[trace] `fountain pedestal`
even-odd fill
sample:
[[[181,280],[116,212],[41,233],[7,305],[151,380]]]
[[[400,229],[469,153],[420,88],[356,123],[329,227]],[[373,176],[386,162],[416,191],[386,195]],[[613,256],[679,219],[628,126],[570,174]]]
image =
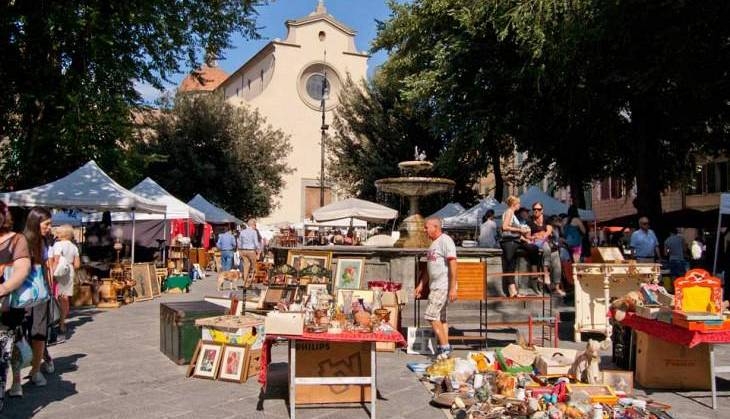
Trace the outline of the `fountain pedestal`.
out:
[[[406,176],[402,177],[380,179],[375,182],[376,188],[380,191],[407,197],[410,205],[409,216],[404,219],[399,228],[400,232],[400,237],[393,246],[397,248],[426,248],[430,246],[431,242],[425,231],[425,220],[419,213],[419,198],[436,193],[450,192],[455,186],[454,180],[416,175],[431,168],[432,162],[418,161],[408,161],[399,163],[399,167]]]
[[[403,220],[399,227],[400,233],[400,237],[394,245],[394,247],[401,248],[427,248],[430,246],[431,242],[425,231],[425,219],[419,214],[415,214],[409,216]]]

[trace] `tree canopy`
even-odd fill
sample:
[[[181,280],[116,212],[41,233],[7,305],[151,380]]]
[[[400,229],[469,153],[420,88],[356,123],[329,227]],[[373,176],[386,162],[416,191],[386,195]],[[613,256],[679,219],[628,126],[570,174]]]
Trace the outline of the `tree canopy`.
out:
[[[134,84],[146,82],[160,89],[169,76],[184,69],[196,68],[204,51],[217,54],[228,47],[232,33],[238,32],[247,37],[256,37],[255,7],[266,1],[242,0],[191,1],[153,0],[107,1],[103,0],[59,1],[5,1],[0,1],[0,78],[4,84],[4,93],[0,99],[0,189],[20,189],[58,178],[94,158],[116,178],[127,184],[140,179],[134,168],[145,161],[130,153],[132,137],[131,109],[141,102]]]
[[[275,205],[274,199],[279,193],[284,183],[283,176],[292,171],[285,163],[286,156],[292,151],[288,136],[280,130],[272,128],[258,111],[232,105],[226,102],[221,94],[213,93],[197,94],[177,94],[170,106],[151,118],[152,138],[138,143],[138,150],[141,155],[154,156],[147,169],[158,183],[175,196],[187,201],[198,192],[240,218],[256,217],[268,215]]]
[[[730,3],[720,0],[703,2],[590,0],[485,1],[481,0],[416,0],[405,3],[390,1],[391,19],[381,23],[372,48],[391,54],[380,70],[383,83],[392,87],[403,108],[430,109],[424,127],[432,134],[426,138],[437,151],[441,165],[468,172],[472,180],[484,175],[489,167],[494,171],[500,184],[500,162],[515,151],[527,151],[527,160],[520,165],[522,179],[528,182],[547,176],[560,186],[569,186],[579,204],[584,186],[606,176],[618,176],[636,185],[637,195],[634,204],[639,212],[658,219],[661,213],[660,193],[669,186],[681,184],[693,170],[696,156],[713,156],[728,151],[728,111],[730,107],[730,42]]]

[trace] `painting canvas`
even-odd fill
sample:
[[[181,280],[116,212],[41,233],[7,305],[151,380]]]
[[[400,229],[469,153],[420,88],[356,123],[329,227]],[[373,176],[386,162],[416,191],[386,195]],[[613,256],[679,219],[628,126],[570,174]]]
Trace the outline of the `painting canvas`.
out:
[[[323,252],[289,251],[287,260],[287,264],[292,266],[299,271],[311,265],[318,265],[325,269],[329,269],[331,261],[331,252]]]
[[[241,382],[244,380],[245,364],[247,347],[243,346],[230,345],[226,345],[224,349],[218,378],[225,381]]]
[[[335,276],[335,285],[337,289],[361,289],[361,281],[363,274],[365,258],[339,258],[337,262],[337,268]]]
[[[145,263],[141,263],[137,264],[132,264],[131,271],[132,278],[135,282],[134,289],[136,294],[135,301],[141,301],[148,300],[153,298],[153,293],[150,274],[149,265]],[[155,280],[156,282],[156,275]]]
[[[151,293],[153,297],[159,297],[161,294],[161,284],[158,278],[155,266],[151,263],[146,264],[148,267],[150,282],[152,292]]]
[[[217,374],[222,352],[222,346],[218,344],[210,342],[206,342],[201,345],[195,365],[194,377],[215,379]]]

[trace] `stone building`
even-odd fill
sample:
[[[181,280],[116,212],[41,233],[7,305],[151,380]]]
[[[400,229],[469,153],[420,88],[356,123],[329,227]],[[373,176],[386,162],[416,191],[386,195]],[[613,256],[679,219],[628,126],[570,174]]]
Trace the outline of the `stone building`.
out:
[[[313,210],[320,206],[320,181],[322,122],[323,112],[326,125],[332,121],[332,114],[338,103],[338,96],[348,76],[357,81],[366,78],[368,54],[357,51],[355,43],[355,31],[328,14],[323,1],[319,1],[315,10],[306,17],[285,22],[287,32],[285,38],[272,40],[246,62],[216,86],[230,103],[237,106],[248,106],[258,109],[271,125],[289,135],[293,150],[288,159],[288,164],[295,172],[285,177],[286,184],[277,200],[279,206],[263,222],[274,223],[283,221],[297,222],[310,217]],[[325,205],[334,199],[330,186],[325,179]],[[324,111],[322,107],[323,85],[326,77]]]

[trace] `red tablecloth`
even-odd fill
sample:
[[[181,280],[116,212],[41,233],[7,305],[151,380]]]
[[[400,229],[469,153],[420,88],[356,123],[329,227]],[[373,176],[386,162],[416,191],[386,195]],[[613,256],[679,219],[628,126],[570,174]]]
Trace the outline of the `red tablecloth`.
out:
[[[730,343],[730,331],[692,331],[685,328],[659,321],[648,319],[638,316],[634,313],[627,313],[625,318],[621,323],[626,326],[638,331],[644,332],[648,334],[659,338],[668,342],[688,346],[690,348],[702,343]]]
[[[397,346],[404,346],[406,342],[402,334],[397,332],[385,333],[373,332],[375,333],[365,333],[347,332],[343,331],[341,334],[317,333],[308,333],[306,332],[302,335],[273,335],[267,334],[262,347],[261,366],[258,379],[259,383],[264,387],[266,386],[268,365],[271,357],[271,344],[275,339],[280,338],[292,339],[306,341],[333,342],[350,342],[354,343],[363,342],[395,342]]]

